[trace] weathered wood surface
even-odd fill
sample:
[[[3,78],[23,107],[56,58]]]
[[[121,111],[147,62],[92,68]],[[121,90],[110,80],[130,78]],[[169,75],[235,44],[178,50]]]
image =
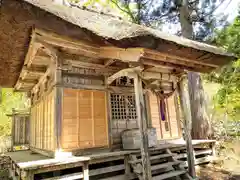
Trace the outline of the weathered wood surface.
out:
[[[47,157],[37,154],[30,154],[30,151],[22,151],[20,152],[14,152],[8,153],[12,160],[16,163],[14,167],[15,167],[17,173],[21,172],[19,168],[17,168],[17,164],[23,163],[27,162],[33,165],[32,173],[42,173],[46,172],[63,170],[63,169],[83,166],[83,161],[76,161],[74,160],[69,162],[68,159],[70,158],[64,159],[58,159],[64,162],[56,162],[55,159],[52,163],[52,159],[48,159]],[[134,155],[139,156],[137,161],[133,162],[129,161],[125,166],[124,164],[113,166],[105,167],[97,169],[93,169],[89,171],[89,176],[94,176],[103,172],[109,173],[115,171],[119,171],[126,170],[126,176],[124,174],[118,177],[128,177],[130,179],[136,178],[136,175],[129,173],[125,167],[132,163],[137,163],[141,162],[140,149],[135,151],[127,151],[105,152],[103,153],[99,152],[88,156],[82,157],[77,158],[87,158],[86,162],[90,161],[89,164],[93,164],[105,162],[109,162],[117,160],[117,161],[121,159],[123,163],[124,156]],[[166,169],[173,170],[168,167],[176,166],[180,163],[177,158],[186,158],[186,155],[182,156],[184,154],[177,154],[181,148],[186,149],[184,141],[179,140],[178,144],[166,144],[160,145],[155,148],[150,148],[149,150],[151,154],[150,160],[156,162],[162,162],[161,158],[162,159],[168,159],[169,161],[167,163],[152,166],[150,170],[153,170],[153,175],[159,173],[161,169],[165,171],[162,172],[166,172]],[[195,164],[205,163],[213,160],[211,154],[211,149],[204,150],[197,150],[195,156],[204,155],[209,155],[202,158],[196,158]],[[72,178],[83,177],[83,172],[72,174],[60,177],[63,178]],[[39,164],[39,160],[51,161],[51,163],[46,165]],[[168,147],[175,153],[168,154],[164,154],[164,152]],[[206,144],[203,140],[194,142],[197,146],[202,143],[202,144]],[[176,159],[176,165],[175,162],[170,162],[169,158],[172,157]],[[185,163],[181,163],[181,167],[187,166],[187,162]],[[212,141],[205,140],[209,145]],[[51,179],[61,179],[57,177]]]
[[[30,124],[30,115],[28,110],[18,110],[12,109],[12,114],[7,114],[8,117],[9,115],[12,119],[11,140],[11,148],[12,152],[14,150],[13,146],[27,145],[29,144]]]
[[[142,164],[143,180],[150,180],[152,179],[151,168],[149,152],[148,147],[148,140],[147,129],[148,131],[147,123],[147,119],[146,111],[143,94],[142,81],[138,75],[136,74],[134,78],[134,85],[135,95],[136,107],[138,124],[140,132],[141,144],[141,150]]]
[[[188,168],[190,176],[192,176],[194,179],[196,176],[195,165],[194,161],[195,159],[193,145],[192,145],[191,130],[190,126],[191,124],[191,112],[187,105],[187,103],[188,97],[187,99],[185,94],[184,87],[184,82],[182,79],[179,83],[178,81],[178,89],[180,97],[180,104],[183,115],[183,122],[185,138],[186,142],[187,154]]]
[[[102,147],[108,147],[108,130],[107,107],[107,95],[105,91],[91,90],[72,89],[68,88],[63,88],[63,98],[62,121],[61,119],[62,126],[61,133],[62,131],[62,136],[61,140],[62,144],[62,148],[67,151],[74,151],[80,149],[84,149]]]
[[[187,172],[183,170],[178,170],[180,171],[175,171],[163,174],[164,175],[159,175],[152,178],[154,180],[159,180],[168,179],[169,178],[178,176],[183,174]]]
[[[118,171],[124,170],[124,165],[115,165],[113,166],[100,168],[95,170],[89,170],[89,177],[99,175],[99,174],[110,173]],[[65,179],[71,180],[75,180],[84,178],[84,173],[80,172],[79,173],[75,173],[67,175],[65,175],[57,177],[47,178],[43,180],[67,180]]]
[[[68,157],[70,158],[66,158],[60,159],[62,158],[56,159],[48,159],[35,161],[25,162],[18,163],[19,168],[21,168],[23,170],[35,170],[43,168],[45,168],[53,166],[57,166],[71,164],[75,163],[79,165],[79,166],[83,166],[84,162],[86,162],[90,160],[90,158],[88,157]]]

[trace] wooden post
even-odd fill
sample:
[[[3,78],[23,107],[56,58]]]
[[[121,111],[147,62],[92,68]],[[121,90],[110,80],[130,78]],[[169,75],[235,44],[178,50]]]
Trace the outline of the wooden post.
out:
[[[143,170],[142,168],[143,176],[143,180],[150,180],[152,179],[151,170],[151,166],[149,158],[148,143],[148,135],[147,118],[145,105],[144,100],[142,86],[142,82],[140,78],[137,74],[135,74],[134,79],[135,100],[136,102],[137,120],[140,132],[141,144],[141,150],[142,164]]]
[[[131,173],[131,169],[129,161],[130,161],[129,154],[125,154],[127,155],[124,155],[124,162],[125,172],[125,176],[128,178]]]
[[[187,152],[187,157],[189,174],[194,178],[196,178],[195,166],[194,159],[194,153],[192,144],[191,131],[191,126],[190,128],[191,120],[191,111],[190,107],[188,108],[187,104],[187,100],[184,89],[184,81],[182,80],[179,82],[178,82],[177,86],[180,98],[180,104],[184,119],[183,120],[183,124],[185,133],[185,137]]]
[[[210,147],[212,150],[212,156],[215,157],[216,157],[216,142],[212,142],[211,144],[210,142]]]
[[[61,131],[62,113],[62,102],[63,90],[61,86],[62,86],[62,60],[59,53],[56,53],[56,57],[55,62],[56,64],[55,69],[56,67],[55,74],[55,83],[56,87],[55,96],[55,128],[56,142],[56,146],[57,150],[61,149]]]
[[[83,180],[89,180],[89,165],[88,167],[89,162],[84,162],[83,169]]]
[[[13,152],[14,143],[15,135],[15,110],[13,107],[12,112],[12,122],[11,137],[11,152]]]

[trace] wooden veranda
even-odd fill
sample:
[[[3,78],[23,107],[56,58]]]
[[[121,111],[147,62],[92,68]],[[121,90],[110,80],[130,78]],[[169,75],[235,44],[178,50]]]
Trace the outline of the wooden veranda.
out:
[[[59,180],[69,179],[73,180],[78,179],[88,179],[115,180],[138,179],[138,175],[131,170],[131,162],[129,158],[132,156],[136,156],[139,163],[141,161],[140,157],[141,157],[139,150],[130,150],[109,152],[108,150],[104,150],[95,152],[88,153],[80,157],[50,159],[49,157],[39,154],[33,154],[29,149],[28,151],[10,152],[6,154],[11,160],[10,170],[11,176],[17,179],[34,179],[54,180],[58,179]],[[151,168],[153,179],[164,179],[179,175],[175,173],[185,173],[184,168],[188,167],[187,161],[186,144],[184,140],[178,139],[180,140],[161,141],[157,147],[149,149],[150,159],[153,164]],[[214,149],[215,141],[211,140],[193,140],[194,154],[194,159],[195,165],[198,165],[211,162],[215,159],[215,151]],[[177,165],[180,161],[182,170],[174,171],[170,170]],[[173,154],[167,154],[165,150],[169,149]],[[89,171],[84,171],[84,167],[88,166]],[[168,159],[173,155],[174,161]],[[160,173],[162,177],[155,176]],[[159,161],[163,163],[158,164]]]

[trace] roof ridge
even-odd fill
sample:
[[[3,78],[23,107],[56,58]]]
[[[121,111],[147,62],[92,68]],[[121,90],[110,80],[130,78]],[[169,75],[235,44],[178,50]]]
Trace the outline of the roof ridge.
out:
[[[83,6],[73,3],[69,3],[70,7],[74,7],[79,9],[91,12],[96,13],[103,15],[109,16],[115,18],[120,19],[118,20],[122,20],[124,19],[120,16],[119,16],[112,14],[101,11],[98,11],[97,9],[86,7],[88,6]]]

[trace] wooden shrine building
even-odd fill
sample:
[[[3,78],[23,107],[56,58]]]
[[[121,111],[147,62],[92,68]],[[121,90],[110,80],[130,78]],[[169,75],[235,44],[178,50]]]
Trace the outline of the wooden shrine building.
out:
[[[148,149],[148,128],[156,128],[157,140],[178,139],[182,138],[182,127],[180,119],[189,120],[188,110],[185,105],[183,83],[182,79],[188,71],[207,73],[226,64],[235,58],[232,54],[228,54],[223,50],[216,47],[160,32],[156,30],[127,22],[110,15],[94,12],[76,7],[67,7],[52,3],[47,0],[2,0],[0,6],[0,56],[1,64],[0,71],[1,75],[0,86],[13,87],[17,91],[28,93],[31,100],[30,125],[30,150],[44,155],[44,159],[48,157],[56,157],[53,161],[46,161],[47,165],[41,166],[43,161],[34,164],[23,162],[19,163],[12,160],[12,168],[20,178],[33,179],[39,173],[47,172],[46,167],[54,166],[55,170],[63,170],[63,161],[57,159],[59,153],[78,155],[90,154],[91,158],[81,158],[84,162],[80,163],[80,157],[71,157],[67,163],[71,164],[71,168],[83,165],[83,174],[77,177],[86,179],[90,176],[98,175],[95,170],[88,171],[88,163],[94,163],[105,162],[111,156],[111,161],[118,160],[123,156],[139,153],[130,161],[125,161],[125,173],[131,174],[133,178],[151,179],[157,169],[151,169],[152,157],[157,150],[152,151]],[[122,146],[121,135],[125,130],[139,129],[141,141],[141,154],[138,150],[132,151],[121,151]],[[179,163],[175,161],[171,152],[166,145],[160,144],[157,149],[161,151],[165,147],[167,155],[158,155],[162,158],[167,158],[164,165],[174,166]],[[163,179],[185,173],[177,165],[176,171],[153,177]],[[140,163],[140,173],[137,169],[136,163]],[[101,156],[102,151],[109,154],[106,159],[106,154]],[[158,168],[166,168],[161,163]],[[110,151],[115,151],[115,155],[109,153]],[[26,172],[32,174],[26,177]],[[44,169],[40,172],[40,166]]]

